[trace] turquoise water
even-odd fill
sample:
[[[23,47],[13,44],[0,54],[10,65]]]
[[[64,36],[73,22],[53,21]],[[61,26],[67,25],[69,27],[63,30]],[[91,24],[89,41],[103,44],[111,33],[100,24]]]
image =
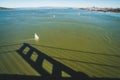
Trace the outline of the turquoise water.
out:
[[[15,43],[26,43],[50,46],[64,48],[84,51],[89,53],[90,52],[98,53],[99,54],[103,54],[120,55],[120,14],[114,13],[93,12],[89,11],[82,10],[76,9],[37,9],[21,10],[18,9],[14,10],[1,10],[0,13],[0,45],[3,45]],[[68,56],[68,58],[73,59],[96,62],[102,63],[106,63],[109,65],[115,65],[120,66],[119,58],[106,56],[88,55],[83,53],[79,55],[80,54],[75,54],[75,56],[73,52],[64,52],[57,50],[59,51],[55,53],[57,54],[50,54],[52,55],[62,57]],[[85,72],[90,75],[92,76],[96,75],[97,76],[106,76],[110,77],[111,75],[115,77],[120,77],[118,74],[120,72],[115,72],[119,69],[113,69],[113,73],[109,75],[111,68],[108,68],[108,71],[106,71],[106,68],[102,67],[91,66],[94,67],[97,71],[98,69],[98,73],[97,75],[94,71],[92,74],[92,70],[85,68],[85,66],[88,67],[87,65],[79,64],[78,63],[73,65],[71,64],[67,66],[72,66],[76,69],[74,70],[76,70]],[[33,40],[35,31],[39,36],[40,40],[36,42],[37,41]],[[43,49],[46,53],[50,51],[52,51],[48,49]],[[62,61],[64,63],[67,65],[67,62]],[[101,73],[105,70],[104,74]],[[72,54],[69,57],[68,54]],[[79,66],[75,68],[74,67],[78,65]],[[79,65],[83,66],[84,67],[80,67]],[[92,58],[93,60],[90,59]]]

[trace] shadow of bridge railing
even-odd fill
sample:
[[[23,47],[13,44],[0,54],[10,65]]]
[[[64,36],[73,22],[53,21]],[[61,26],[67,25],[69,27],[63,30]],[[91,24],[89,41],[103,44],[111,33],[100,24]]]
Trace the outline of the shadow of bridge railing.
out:
[[[54,79],[61,79],[62,77],[62,71],[68,74],[69,76],[70,74],[70,78],[80,78],[85,79],[89,77],[85,74],[81,72],[77,72],[73,70],[65,65],[55,60],[49,56],[38,50],[26,43],[24,43],[24,45],[18,50],[17,51],[33,68],[38,72],[39,72],[42,77],[50,77]],[[44,60],[46,60],[53,65],[52,68],[52,73],[51,74],[46,70],[44,69],[42,65],[43,65]],[[31,57],[35,52],[37,56],[35,60],[32,60]],[[25,48],[29,48],[29,51],[26,53],[24,53]]]

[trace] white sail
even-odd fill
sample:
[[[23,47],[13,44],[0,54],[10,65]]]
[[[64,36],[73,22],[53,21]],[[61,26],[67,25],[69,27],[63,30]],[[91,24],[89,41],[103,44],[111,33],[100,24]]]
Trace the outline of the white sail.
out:
[[[35,33],[34,35],[34,39],[37,40],[39,40],[39,36]]]

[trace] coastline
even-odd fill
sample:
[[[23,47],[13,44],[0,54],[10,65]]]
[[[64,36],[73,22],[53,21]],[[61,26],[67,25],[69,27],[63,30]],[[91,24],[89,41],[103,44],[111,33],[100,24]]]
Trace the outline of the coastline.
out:
[[[13,8],[12,8],[0,7],[0,10],[13,10]]]
[[[98,8],[99,7],[77,8],[77,9],[81,9],[81,10],[88,10],[88,11],[98,11],[98,12],[111,12],[111,13],[120,13],[120,8]],[[12,10],[17,8],[6,8],[6,7],[0,7],[0,10]],[[39,7],[39,8],[37,8],[37,9],[42,9],[43,8],[43,9],[53,9],[51,7],[49,8],[49,7]],[[19,9],[33,9],[33,8],[29,8],[29,7],[28,8],[19,8]],[[74,9],[74,8],[70,8],[70,7],[65,9]],[[57,9],[62,9],[62,8],[57,8]],[[53,7],[54,8],[54,7]],[[35,8],[36,9],[36,8]]]
[[[91,8],[80,8],[78,9],[85,10],[93,11],[104,12],[111,12],[116,13],[120,13],[120,8],[99,8],[93,7]]]

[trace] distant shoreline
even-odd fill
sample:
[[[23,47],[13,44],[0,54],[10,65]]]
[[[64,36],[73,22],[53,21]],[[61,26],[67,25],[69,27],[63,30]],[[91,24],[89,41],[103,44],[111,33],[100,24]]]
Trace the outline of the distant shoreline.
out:
[[[0,10],[12,10],[14,8],[12,8],[0,7]]]
[[[90,7],[86,8],[77,8],[83,10],[94,11],[105,12],[109,12],[120,13],[120,8],[103,8],[93,7]],[[23,8],[12,8],[0,7],[0,10],[8,10],[21,9],[25,9]],[[41,8],[46,9],[52,9],[53,7],[36,7],[39,9],[43,9]],[[27,9],[34,9],[32,8],[26,7],[28,8],[24,8]],[[54,8],[61,9],[63,8],[62,6],[62,8],[56,7]],[[65,8],[68,9],[75,9],[73,8],[67,7],[69,8]],[[36,9],[36,8],[35,7],[35,9]]]
[[[78,9],[85,10],[94,11],[105,12],[109,12],[120,13],[120,8],[101,8],[94,7],[90,8],[80,8]]]

